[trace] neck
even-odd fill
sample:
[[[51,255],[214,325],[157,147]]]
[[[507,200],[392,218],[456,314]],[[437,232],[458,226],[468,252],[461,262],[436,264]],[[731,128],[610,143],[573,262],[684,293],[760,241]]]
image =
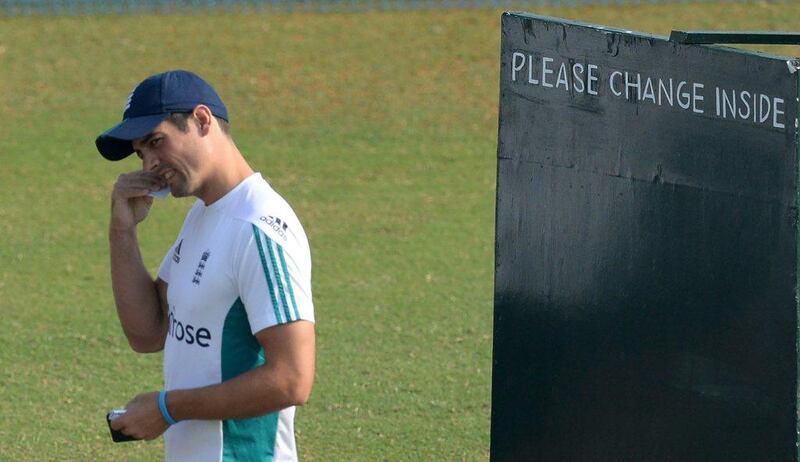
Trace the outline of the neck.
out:
[[[196,195],[207,206],[211,205],[233,189],[253,173],[252,169],[241,154],[233,142],[231,140],[226,146],[217,146],[213,153],[210,157],[217,160],[211,168],[209,176],[205,182],[203,188]]]

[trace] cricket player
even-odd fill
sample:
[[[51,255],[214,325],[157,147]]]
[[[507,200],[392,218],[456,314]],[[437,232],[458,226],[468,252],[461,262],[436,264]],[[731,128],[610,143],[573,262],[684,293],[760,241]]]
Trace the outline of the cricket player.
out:
[[[315,330],[311,288],[311,258],[306,235],[291,206],[247,163],[229,134],[227,109],[214,89],[196,74],[178,69],[148,77],[133,90],[125,106],[122,121],[96,138],[96,147],[105,159],[120,160],[134,153],[141,159],[143,169],[120,175],[113,188],[109,232],[112,285],[119,321],[132,349],[141,353],[164,351],[164,389],[140,394],[127,403],[125,413],[111,422],[111,427],[135,438],[150,440],[164,434],[167,461],[297,461],[293,422],[296,407],[308,401],[315,374]],[[195,196],[196,200],[171,248],[166,252],[155,279],[145,270],[137,239],[137,225],[145,219],[154,201],[152,195],[168,191],[175,197]]]

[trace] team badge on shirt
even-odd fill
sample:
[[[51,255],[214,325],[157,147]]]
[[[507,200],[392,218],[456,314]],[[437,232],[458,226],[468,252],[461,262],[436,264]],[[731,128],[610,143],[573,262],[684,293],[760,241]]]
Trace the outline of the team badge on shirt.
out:
[[[201,259],[194,274],[192,282],[196,285],[199,285],[201,277],[202,277],[205,266],[210,256],[210,252],[211,251],[207,250],[202,253]]]

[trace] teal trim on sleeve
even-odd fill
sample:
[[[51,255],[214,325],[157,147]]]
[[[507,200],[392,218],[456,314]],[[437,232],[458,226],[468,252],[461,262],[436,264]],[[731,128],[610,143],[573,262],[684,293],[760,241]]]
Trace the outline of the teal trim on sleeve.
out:
[[[265,239],[267,240],[267,246],[272,264],[272,267],[275,271],[275,277],[278,287],[278,292],[280,295],[284,310],[287,322],[293,320],[286,297],[286,293],[277,262],[273,246],[280,248],[269,237],[265,235]]]
[[[277,434],[279,412],[248,419],[233,419],[223,420],[223,462],[273,462]],[[245,307],[239,297],[229,309],[223,326],[221,350],[221,369],[223,382],[266,363],[266,356],[257,339],[252,333]]]
[[[261,240],[262,233],[256,225],[252,225],[254,234],[254,238],[257,244],[258,249],[264,273],[268,287],[275,315],[276,319],[276,323],[280,324],[282,323],[280,310],[278,304],[278,302],[272,282],[271,277],[271,272],[268,265]]]
[[[296,301],[291,280],[291,274],[289,273],[283,249],[280,245],[277,245],[278,253],[281,264],[283,269],[283,273],[285,277],[291,301],[291,304],[294,311],[294,316],[296,320],[299,320],[300,318],[299,312]]]

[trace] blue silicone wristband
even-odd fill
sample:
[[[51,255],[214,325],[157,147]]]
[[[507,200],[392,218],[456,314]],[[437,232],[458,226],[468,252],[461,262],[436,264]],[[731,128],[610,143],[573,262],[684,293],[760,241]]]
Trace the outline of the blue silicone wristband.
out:
[[[177,422],[170,414],[167,408],[166,401],[166,391],[162,390],[159,394],[158,405],[159,405],[159,409],[164,419],[169,425],[173,425],[177,423]]]

